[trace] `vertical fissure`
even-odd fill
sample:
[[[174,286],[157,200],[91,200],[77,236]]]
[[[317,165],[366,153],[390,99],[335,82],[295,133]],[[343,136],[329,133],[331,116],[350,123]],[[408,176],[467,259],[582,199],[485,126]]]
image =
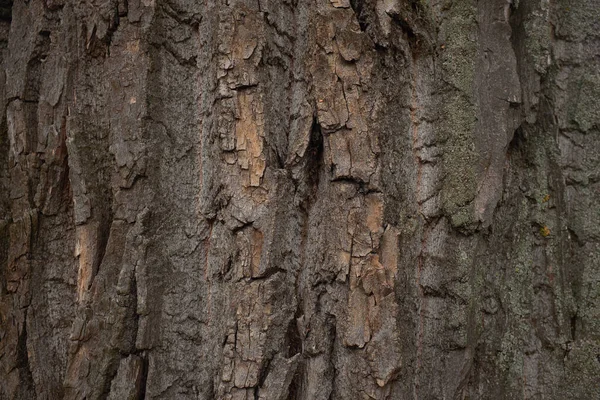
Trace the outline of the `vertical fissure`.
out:
[[[22,326],[22,330],[18,338],[17,347],[18,359],[17,357],[18,362],[17,366],[22,374],[20,377],[19,391],[23,398],[29,398],[33,399],[37,398],[33,376],[29,359],[29,353],[27,347],[27,318],[28,312],[24,309],[24,320]]]

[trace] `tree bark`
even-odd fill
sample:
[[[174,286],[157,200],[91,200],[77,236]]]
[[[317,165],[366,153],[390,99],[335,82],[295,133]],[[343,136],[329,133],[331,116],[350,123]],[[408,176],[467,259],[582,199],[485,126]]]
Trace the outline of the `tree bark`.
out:
[[[600,6],[596,0],[13,0],[0,0],[0,399],[303,399],[597,399],[600,395],[600,31]]]

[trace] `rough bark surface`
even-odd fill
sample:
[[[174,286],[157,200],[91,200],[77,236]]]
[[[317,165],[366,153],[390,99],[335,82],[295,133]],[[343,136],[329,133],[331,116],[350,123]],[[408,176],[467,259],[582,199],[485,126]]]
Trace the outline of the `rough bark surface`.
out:
[[[600,3],[591,0],[0,0],[0,399],[304,399],[599,399],[600,387]]]

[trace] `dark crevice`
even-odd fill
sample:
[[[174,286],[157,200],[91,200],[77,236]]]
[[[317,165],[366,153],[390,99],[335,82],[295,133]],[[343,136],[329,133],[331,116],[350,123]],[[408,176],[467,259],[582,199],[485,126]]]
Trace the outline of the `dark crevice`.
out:
[[[237,91],[235,92],[240,92],[254,88],[258,87],[260,85],[257,83],[237,83],[228,87],[230,87],[230,89]],[[189,60],[193,59],[194,61],[194,67],[195,65],[196,56],[194,56]]]
[[[313,189],[309,196],[311,196],[311,203],[313,201],[319,186],[320,180],[320,173],[322,169],[324,149],[323,136],[320,126],[315,116],[313,119],[308,147],[306,155],[308,161],[307,170],[307,185]]]
[[[92,274],[89,285],[88,289],[92,287],[95,277],[98,273],[104,259],[109,238],[113,217],[111,212],[109,217],[101,221],[100,227],[98,233],[98,244],[97,257],[93,261],[92,270]]]
[[[235,235],[236,234],[248,228],[253,226],[253,222],[255,221],[242,221],[236,218],[236,220],[243,224],[237,227],[233,227],[231,230],[231,233]]]
[[[381,53],[379,54],[378,55],[380,60],[384,60],[385,54],[384,54],[387,50],[388,52],[388,47],[380,43],[376,42],[373,45],[376,52]]]
[[[285,161],[281,153],[283,152],[279,151],[276,145],[271,145],[270,148],[273,155],[274,153],[275,159],[275,163],[278,169],[282,170],[285,169]]]
[[[287,164],[286,168],[290,177],[295,187],[296,196],[300,199],[300,207],[303,213],[307,215],[309,210],[316,200],[317,194],[319,187],[323,164],[324,164],[323,156],[324,152],[323,137],[320,126],[315,116],[312,123],[309,139],[309,142],[302,158],[297,158],[292,162]]]
[[[17,367],[20,371],[20,390],[22,394],[22,398],[27,398],[29,392],[29,396],[34,396],[35,391],[34,388],[34,383],[30,365],[27,347],[27,310],[22,310],[25,314],[25,318],[23,322],[22,330],[18,338],[17,347]]]
[[[297,354],[301,354],[303,345],[302,339],[298,330],[297,319],[301,317],[302,312],[299,306],[294,316],[289,322],[285,337],[285,346],[287,350],[286,358],[291,358]]]
[[[528,131],[530,127],[528,126],[521,125],[514,131],[513,136],[507,147],[506,154],[507,158],[511,164],[521,168],[527,168],[532,166],[531,161],[531,145],[528,139],[529,138]]]
[[[261,369],[259,372],[258,380],[258,384],[255,389],[257,389],[264,386],[264,384],[269,372],[269,369],[272,359],[267,359],[263,364]]]
[[[365,0],[350,0],[350,4],[355,14],[360,27],[361,31],[365,32],[369,28],[368,16],[367,18],[368,13],[365,12]]]
[[[112,38],[114,34],[118,28],[120,23],[119,10],[118,6],[114,8],[111,23],[110,23],[105,37],[103,40],[106,45],[108,55],[109,53],[110,55],[110,47],[112,40]]]
[[[118,16],[121,17],[127,17],[129,9],[129,5],[128,0],[123,0],[118,2]]]
[[[142,355],[142,362],[140,374],[138,379],[136,383],[136,393],[135,400],[144,400],[146,395],[148,372],[149,363],[148,362],[147,355]]]
[[[574,314],[570,319],[570,323],[571,337],[572,341],[575,341],[576,340],[577,328],[577,314]]]
[[[521,72],[524,67],[523,62],[525,58],[525,52],[523,48],[523,44],[526,43],[526,37],[524,20],[527,13],[525,9],[526,5],[522,4],[515,5],[513,1],[510,7],[509,23],[511,30],[510,40],[517,64],[518,77],[521,78]]]
[[[512,153],[520,151],[520,150],[524,145],[526,140],[525,136],[525,132],[521,126],[519,126],[515,131],[511,140],[509,143],[508,148],[509,153]]]
[[[331,356],[335,350],[336,346],[335,347],[337,336],[336,322],[335,317],[331,316],[328,320],[330,329],[329,333],[331,338],[332,338],[330,347],[329,352],[330,356],[329,358],[329,362],[331,369],[331,374],[332,388],[328,398],[330,400],[336,398],[336,385],[338,372],[336,366],[336,362]]]
[[[12,21],[12,12],[13,0],[0,0],[0,21],[5,21],[9,22]]]
[[[378,193],[382,192],[379,189],[371,187],[369,182],[366,182],[361,179],[355,177],[349,176],[341,176],[330,180],[333,183],[344,183],[351,184],[356,186],[358,192],[364,195],[374,193]]]
[[[249,279],[253,280],[251,281],[266,280],[279,273],[287,273],[287,270],[279,268],[280,267],[270,267],[265,270],[265,272],[258,276],[253,276]]]
[[[409,23],[407,18],[403,18],[398,13],[388,12],[388,14],[391,18],[405,33],[409,42],[411,43],[415,43],[417,39],[417,35]]]

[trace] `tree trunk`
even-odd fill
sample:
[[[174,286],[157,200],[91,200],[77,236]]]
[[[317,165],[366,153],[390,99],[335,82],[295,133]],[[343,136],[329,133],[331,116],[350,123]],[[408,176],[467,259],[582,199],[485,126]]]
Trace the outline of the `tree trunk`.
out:
[[[597,0],[28,0],[0,1],[0,399],[260,399],[264,400],[393,399],[599,399],[600,393],[600,7]]]

